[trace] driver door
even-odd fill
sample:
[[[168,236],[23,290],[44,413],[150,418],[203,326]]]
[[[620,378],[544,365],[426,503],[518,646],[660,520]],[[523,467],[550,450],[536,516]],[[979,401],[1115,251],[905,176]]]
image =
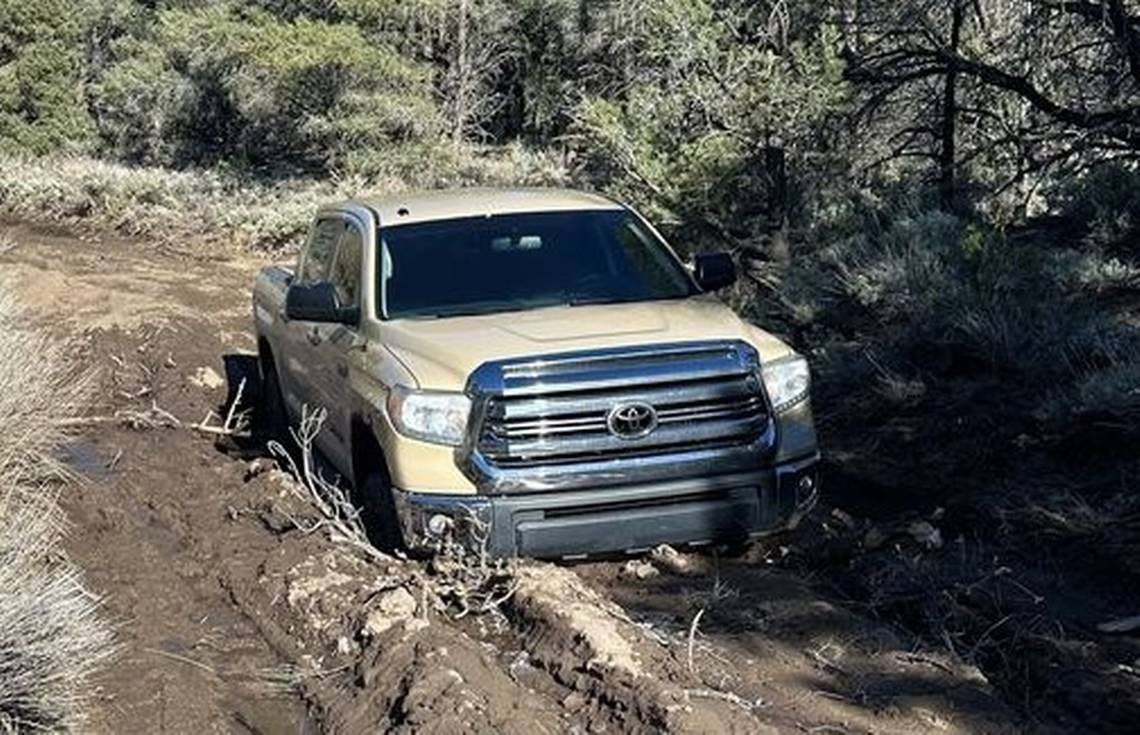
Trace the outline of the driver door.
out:
[[[316,327],[315,348],[315,401],[326,409],[328,416],[317,442],[325,454],[342,473],[350,470],[352,404],[350,386],[350,351],[362,349],[363,344],[356,327],[344,324],[321,324]],[[336,289],[339,306],[343,308],[361,307],[364,227],[347,215],[341,222],[342,226],[335,255],[327,279]]]
[[[320,343],[320,325],[302,320],[289,320],[283,333],[287,342],[283,363],[278,365],[282,392],[289,414],[299,418],[305,405],[314,408],[321,404],[318,348]],[[327,280],[336,251],[336,246],[344,229],[344,222],[338,218],[322,218],[317,221],[311,231],[309,241],[300,258],[294,283],[307,284]]]

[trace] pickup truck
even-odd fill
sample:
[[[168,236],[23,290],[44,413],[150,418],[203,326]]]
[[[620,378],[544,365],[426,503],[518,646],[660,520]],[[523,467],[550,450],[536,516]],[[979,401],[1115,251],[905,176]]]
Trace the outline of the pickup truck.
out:
[[[710,252],[683,262],[650,223],[631,208],[599,195],[565,190],[467,190],[343,202],[319,208],[295,267],[267,267],[255,279],[253,301],[265,420],[280,425],[297,418],[306,406],[328,412],[316,444],[324,457],[352,486],[377,545],[386,549],[430,549],[445,536],[480,545],[493,555],[569,558],[647,550],[657,545],[734,544],[793,524],[816,499],[818,450],[809,397],[810,372],[806,360],[773,335],[740,319],[712,293],[733,283],[737,272],[729,254]]]

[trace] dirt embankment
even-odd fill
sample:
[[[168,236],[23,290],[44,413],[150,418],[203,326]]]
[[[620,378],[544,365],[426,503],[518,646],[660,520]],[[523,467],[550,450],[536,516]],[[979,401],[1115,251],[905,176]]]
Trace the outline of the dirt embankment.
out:
[[[68,548],[118,624],[126,654],[103,676],[95,725],[105,732],[356,732],[374,729],[421,732],[1013,732],[1021,722],[977,669],[921,647],[901,629],[870,618],[785,564],[778,543],[727,562],[708,555],[663,553],[651,558],[563,566],[524,562],[510,572],[511,595],[492,613],[462,617],[424,593],[434,571],[420,562],[366,560],[318,530],[305,534],[293,521],[308,512],[287,489],[288,477],[252,463],[258,452],[219,448],[213,438],[173,424],[196,422],[222,405],[254,346],[249,330],[248,290],[259,261],[243,255],[193,256],[131,241],[76,237],[14,225],[6,228],[11,247],[0,255],[0,286],[33,308],[38,319],[71,340],[74,358],[100,367],[103,385],[99,416],[120,418],[77,429],[70,461],[83,476],[64,503],[73,523]]]

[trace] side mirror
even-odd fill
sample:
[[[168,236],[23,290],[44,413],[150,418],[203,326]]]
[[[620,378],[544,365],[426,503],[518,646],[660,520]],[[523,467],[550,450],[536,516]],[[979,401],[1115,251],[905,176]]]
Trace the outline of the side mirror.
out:
[[[355,325],[359,320],[359,307],[342,307],[333,284],[322,281],[309,284],[299,284],[295,283],[287,288],[285,302],[285,317],[290,320]]]
[[[693,257],[691,266],[697,284],[704,291],[708,292],[715,291],[728,286],[736,281],[737,276],[735,263],[729,253],[719,252],[717,253],[700,254]]]

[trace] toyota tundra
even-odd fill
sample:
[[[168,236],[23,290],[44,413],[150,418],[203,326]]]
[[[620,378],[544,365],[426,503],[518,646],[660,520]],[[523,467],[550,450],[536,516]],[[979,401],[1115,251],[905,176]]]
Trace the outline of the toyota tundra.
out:
[[[497,555],[563,558],[640,551],[665,543],[683,545],[734,543],[789,526],[814,502],[817,492],[817,444],[809,398],[810,373],[805,359],[772,334],[742,320],[714,294],[736,280],[734,261],[725,253],[699,254],[683,262],[649,221],[630,208],[600,195],[563,190],[466,190],[348,201],[320,208],[295,266],[263,268],[254,285],[253,302],[265,421],[279,426],[298,419],[305,407],[324,409],[325,423],[316,440],[321,454],[351,485],[381,547],[428,548],[445,536],[456,535]]]

